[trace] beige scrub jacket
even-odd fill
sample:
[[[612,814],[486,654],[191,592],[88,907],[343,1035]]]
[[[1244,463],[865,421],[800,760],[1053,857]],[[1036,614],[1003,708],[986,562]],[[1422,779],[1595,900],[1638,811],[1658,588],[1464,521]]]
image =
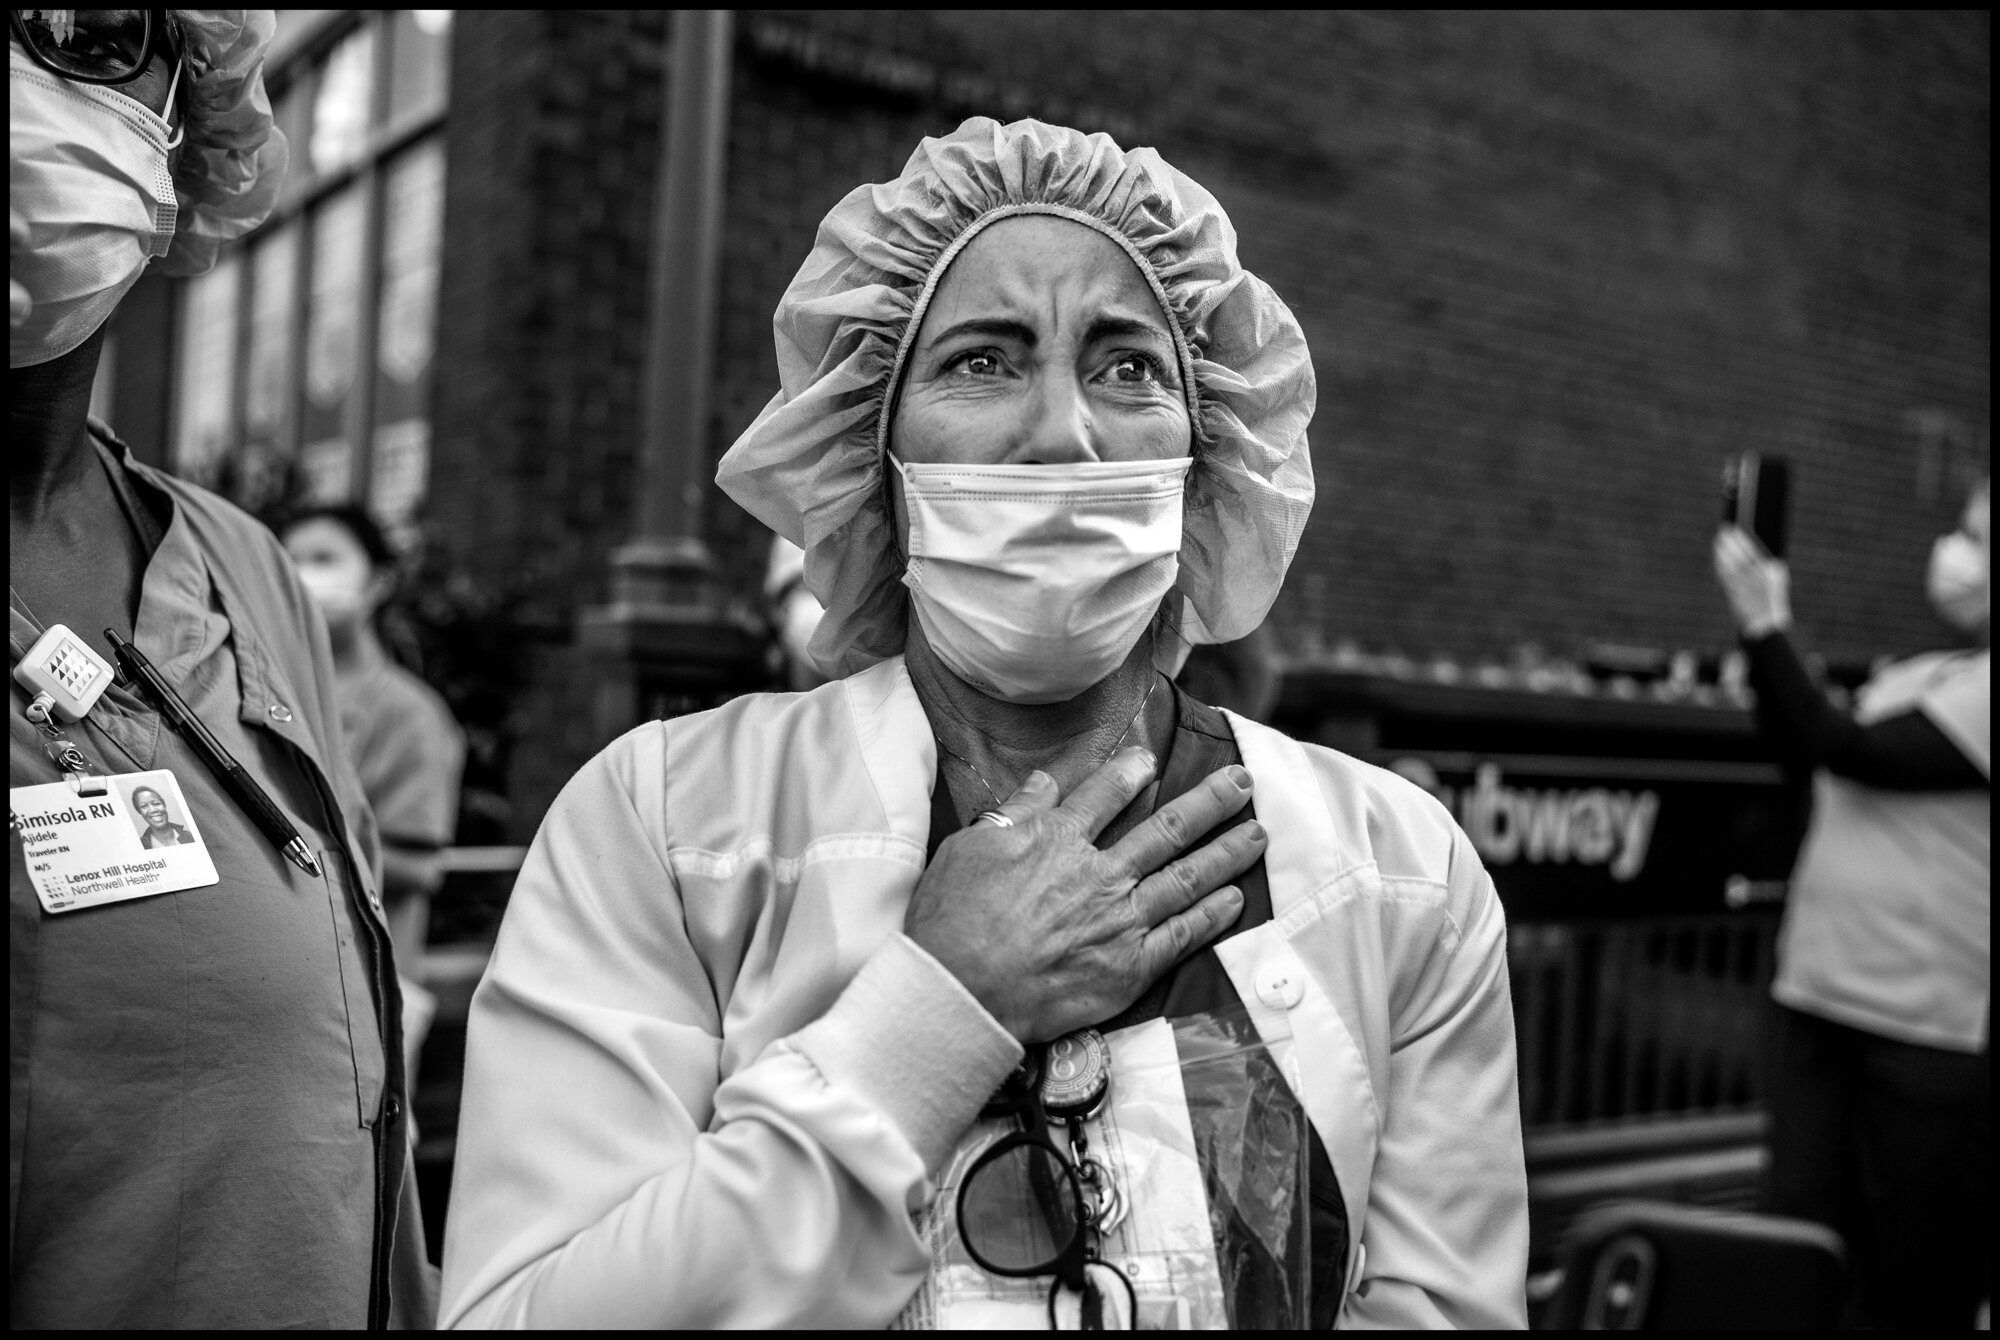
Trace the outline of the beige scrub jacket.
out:
[[[882,1327],[896,1317],[928,1269],[913,1220],[947,1154],[1020,1055],[1020,1047],[940,965],[901,933],[906,905],[923,867],[936,761],[933,734],[899,657],[806,694],[749,696],[709,713],[642,726],[612,744],[568,783],[532,846],[473,1009],[440,1319],[448,1326]],[[1502,911],[1486,872],[1444,808],[1394,775],[1231,716],[1264,826],[1274,919],[1218,947],[1240,997],[1275,1047],[1334,1163],[1354,1239],[1342,1325],[1523,1327],[1527,1207]],[[1304,970],[1305,989],[1280,1009],[1291,993],[1265,989]]]
[[[339,742],[327,633],[273,535],[223,499],[140,464],[93,422],[113,486],[165,526],[144,575],[134,640],[298,828],[326,868],[321,879],[293,867],[150,705],[118,687],[69,733],[94,766],[114,772],[171,769],[218,870],[219,884],[52,915],[38,904],[17,835],[10,843],[10,1321],[15,1328],[428,1327],[434,1317],[435,1272],[427,1263],[409,1155],[397,988],[378,891],[375,824]],[[16,685],[10,685],[10,787],[61,782]],[[23,655],[41,629],[16,611],[9,620],[12,659]]]

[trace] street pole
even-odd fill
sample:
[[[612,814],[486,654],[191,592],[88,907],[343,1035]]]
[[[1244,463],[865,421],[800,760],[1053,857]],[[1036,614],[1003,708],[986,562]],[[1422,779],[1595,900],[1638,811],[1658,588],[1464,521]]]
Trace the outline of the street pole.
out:
[[[612,560],[619,570],[646,570],[648,578],[627,572],[645,588],[632,594],[671,599],[679,590],[673,581],[658,589],[643,585],[658,567],[706,566],[711,560],[701,534],[712,375],[728,126],[732,15],[726,10],[675,10],[662,131],[641,414],[641,456],[636,536]]]
[[[722,693],[759,661],[758,631],[744,612],[730,610],[704,531],[704,520],[729,120],[732,14],[725,10],[678,10],[673,13],[657,182],[640,405],[640,431],[633,533],[609,555],[610,603],[581,613],[580,641],[599,655],[598,729],[605,736],[628,728],[664,698],[685,706]]]

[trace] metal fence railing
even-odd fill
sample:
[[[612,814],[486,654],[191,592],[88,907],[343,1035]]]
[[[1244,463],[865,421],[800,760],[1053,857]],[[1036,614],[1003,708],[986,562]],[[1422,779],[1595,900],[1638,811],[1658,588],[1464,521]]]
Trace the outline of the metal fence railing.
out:
[[[1510,971],[1516,1014],[1523,1122],[1530,1130],[1629,1119],[1699,1116],[1753,1110],[1762,1100],[1761,1041],[1771,977],[1778,908],[1748,908],[1724,914],[1592,922],[1526,923],[1509,928]]]

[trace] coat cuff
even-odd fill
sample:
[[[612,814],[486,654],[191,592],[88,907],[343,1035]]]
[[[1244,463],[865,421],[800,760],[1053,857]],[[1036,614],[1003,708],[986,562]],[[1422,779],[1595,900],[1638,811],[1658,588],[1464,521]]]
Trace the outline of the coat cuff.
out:
[[[832,1084],[857,1091],[892,1120],[921,1156],[926,1172],[934,1172],[1023,1055],[1025,1049],[977,1001],[951,973],[906,936],[900,934],[885,943],[864,964],[828,1012],[794,1036],[794,1043]]]

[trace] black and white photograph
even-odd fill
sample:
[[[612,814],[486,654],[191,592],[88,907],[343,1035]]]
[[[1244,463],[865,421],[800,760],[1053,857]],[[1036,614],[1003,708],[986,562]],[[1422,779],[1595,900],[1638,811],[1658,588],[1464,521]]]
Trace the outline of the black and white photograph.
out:
[[[85,1329],[1991,1329],[1991,13],[1983,10],[10,10],[11,1326]],[[109,689],[71,702],[23,660],[55,630],[104,659]]]

